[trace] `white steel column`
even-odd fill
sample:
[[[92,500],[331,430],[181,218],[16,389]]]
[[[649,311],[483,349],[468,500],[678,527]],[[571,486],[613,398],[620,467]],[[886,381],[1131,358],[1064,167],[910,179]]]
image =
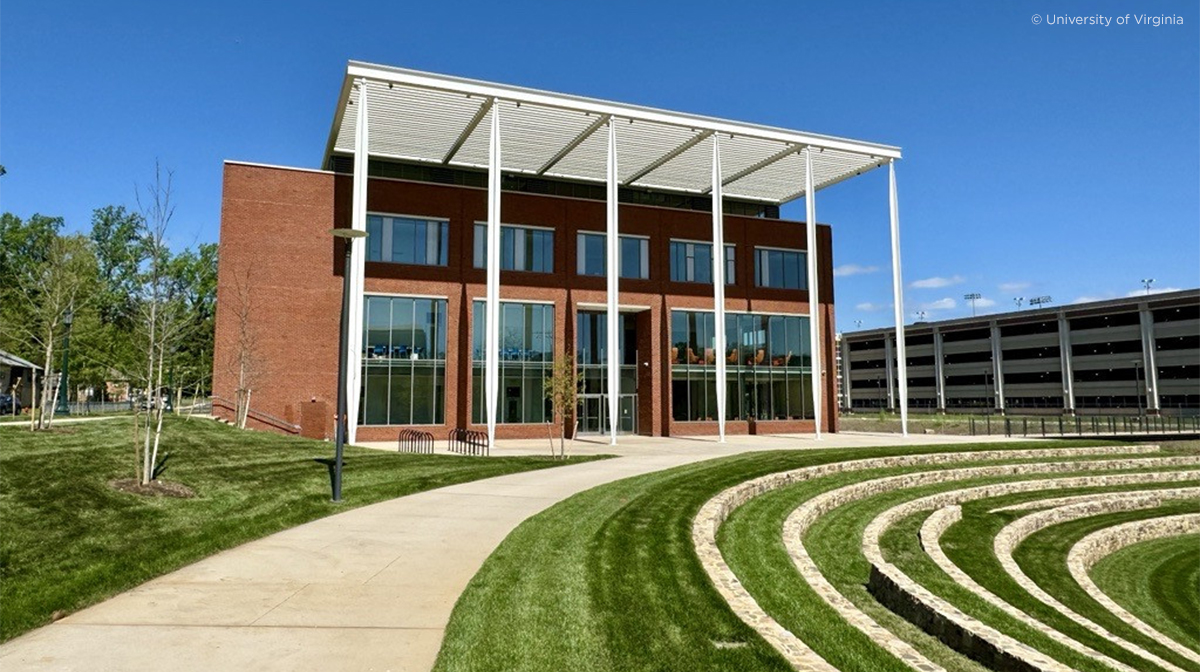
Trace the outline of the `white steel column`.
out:
[[[713,244],[711,257],[713,265],[712,275],[714,287],[714,347],[716,370],[716,393],[719,442],[725,442],[726,416],[726,386],[727,374],[726,370],[725,295],[725,257],[723,237],[723,192],[719,134],[713,134],[712,176],[712,236]]]
[[[489,146],[487,232],[485,335],[485,391],[486,417],[489,446],[494,445],[496,428],[499,381],[499,359],[500,311],[499,307],[501,219],[500,215],[501,193],[501,171],[500,105],[494,104],[491,110],[491,124]]]
[[[893,344],[894,339],[893,335],[885,333],[883,337],[884,341],[885,363],[885,374],[887,378],[887,408],[890,410],[896,410],[896,402],[895,381],[896,383],[895,355]]]
[[[889,195],[893,275],[894,311],[896,330],[896,358],[898,367],[899,401],[903,436],[908,436],[907,420],[908,416],[907,369],[903,315],[903,289],[901,264],[897,187],[893,160],[889,160]]]
[[[618,188],[616,119],[610,119],[608,136],[606,200],[607,212],[606,246],[607,296],[607,316],[606,320],[608,409],[610,432],[610,443],[616,446],[619,417],[620,381],[619,358],[619,266]]]
[[[821,378],[823,363],[820,348],[821,332],[819,318],[819,285],[817,269],[817,253],[818,247],[814,181],[811,152],[811,146],[804,149],[805,161],[805,194],[807,229],[807,244],[806,248],[810,327],[810,373],[814,418],[815,438],[819,440],[821,436],[821,393],[822,389]]]
[[[350,304],[347,309],[348,329],[346,372],[347,426],[346,443],[355,443],[362,381],[362,371],[364,280],[366,245],[365,241],[356,244],[352,238],[345,241],[351,246]],[[367,80],[359,78],[357,85],[359,94],[356,113],[355,147],[352,192],[351,228],[366,232],[369,137]]]

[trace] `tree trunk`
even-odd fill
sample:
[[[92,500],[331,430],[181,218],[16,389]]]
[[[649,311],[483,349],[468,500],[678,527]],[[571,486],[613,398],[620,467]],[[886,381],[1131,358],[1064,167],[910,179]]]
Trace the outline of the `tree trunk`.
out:
[[[48,428],[46,413],[46,401],[51,395],[50,384],[52,380],[51,374],[53,362],[53,330],[51,329],[47,335],[45,350],[45,362],[43,370],[44,374],[43,379],[42,404],[37,407],[37,420],[35,428],[39,430]]]
[[[161,388],[164,366],[165,341],[159,345],[159,358],[154,400],[156,408],[156,425],[153,443],[153,450],[150,458],[149,477],[148,482],[154,480],[154,472],[157,461],[157,456],[160,444],[162,425],[164,412],[165,400],[159,398],[158,392]]]

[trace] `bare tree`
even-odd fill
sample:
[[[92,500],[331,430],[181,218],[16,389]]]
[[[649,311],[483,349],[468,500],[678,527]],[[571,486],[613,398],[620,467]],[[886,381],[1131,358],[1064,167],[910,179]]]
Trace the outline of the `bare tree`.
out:
[[[544,379],[544,395],[552,404],[552,422],[556,420],[560,430],[560,448],[558,457],[565,458],[565,446],[566,422],[569,417],[572,423],[571,438],[575,438],[575,417],[577,410],[578,398],[582,381],[579,375],[573,356],[569,353],[553,363],[550,374]]]
[[[145,350],[144,399],[135,412],[147,412],[143,433],[135,441],[135,453],[139,451],[139,479],[143,484],[155,479],[165,404],[161,394],[168,353],[173,352],[181,330],[182,318],[181,301],[169,280],[167,269],[171,253],[166,243],[166,234],[176,208],[172,200],[173,171],[164,169],[156,162],[154,182],[136,191],[137,204],[142,218],[141,242],[145,249],[145,263],[140,280],[140,311]]]
[[[235,424],[243,430],[246,426],[253,389],[263,374],[263,364],[259,352],[258,334],[253,321],[253,297],[251,291],[251,268],[247,267],[243,273],[234,275],[234,284],[232,296],[226,296],[227,314],[232,314],[236,322],[236,344],[226,364],[227,369],[237,381],[235,392]]]

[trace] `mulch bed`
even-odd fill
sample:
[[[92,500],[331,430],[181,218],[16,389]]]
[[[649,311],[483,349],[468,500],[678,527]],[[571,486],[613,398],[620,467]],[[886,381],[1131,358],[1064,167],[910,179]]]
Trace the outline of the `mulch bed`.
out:
[[[167,481],[156,480],[146,484],[142,484],[136,479],[127,478],[109,481],[109,486],[121,491],[144,496],[184,498],[191,498],[197,494],[189,487],[180,483]]]

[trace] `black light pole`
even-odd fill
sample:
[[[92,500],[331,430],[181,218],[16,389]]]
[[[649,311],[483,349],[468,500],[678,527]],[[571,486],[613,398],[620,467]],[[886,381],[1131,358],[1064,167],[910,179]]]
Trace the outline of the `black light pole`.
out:
[[[69,309],[63,315],[64,332],[63,353],[59,386],[58,404],[55,410],[55,414],[69,415],[70,412],[67,398],[69,388],[68,383],[69,343],[70,332],[73,321],[73,311]]]
[[[343,239],[345,251],[343,275],[343,291],[339,332],[339,350],[337,404],[335,428],[335,458],[332,487],[332,501],[341,502],[343,454],[347,430],[347,379],[346,362],[348,351],[348,330],[349,326],[348,307],[351,299],[350,278],[353,243],[355,239],[367,237],[366,231],[349,228],[336,228],[330,231],[333,236]]]

